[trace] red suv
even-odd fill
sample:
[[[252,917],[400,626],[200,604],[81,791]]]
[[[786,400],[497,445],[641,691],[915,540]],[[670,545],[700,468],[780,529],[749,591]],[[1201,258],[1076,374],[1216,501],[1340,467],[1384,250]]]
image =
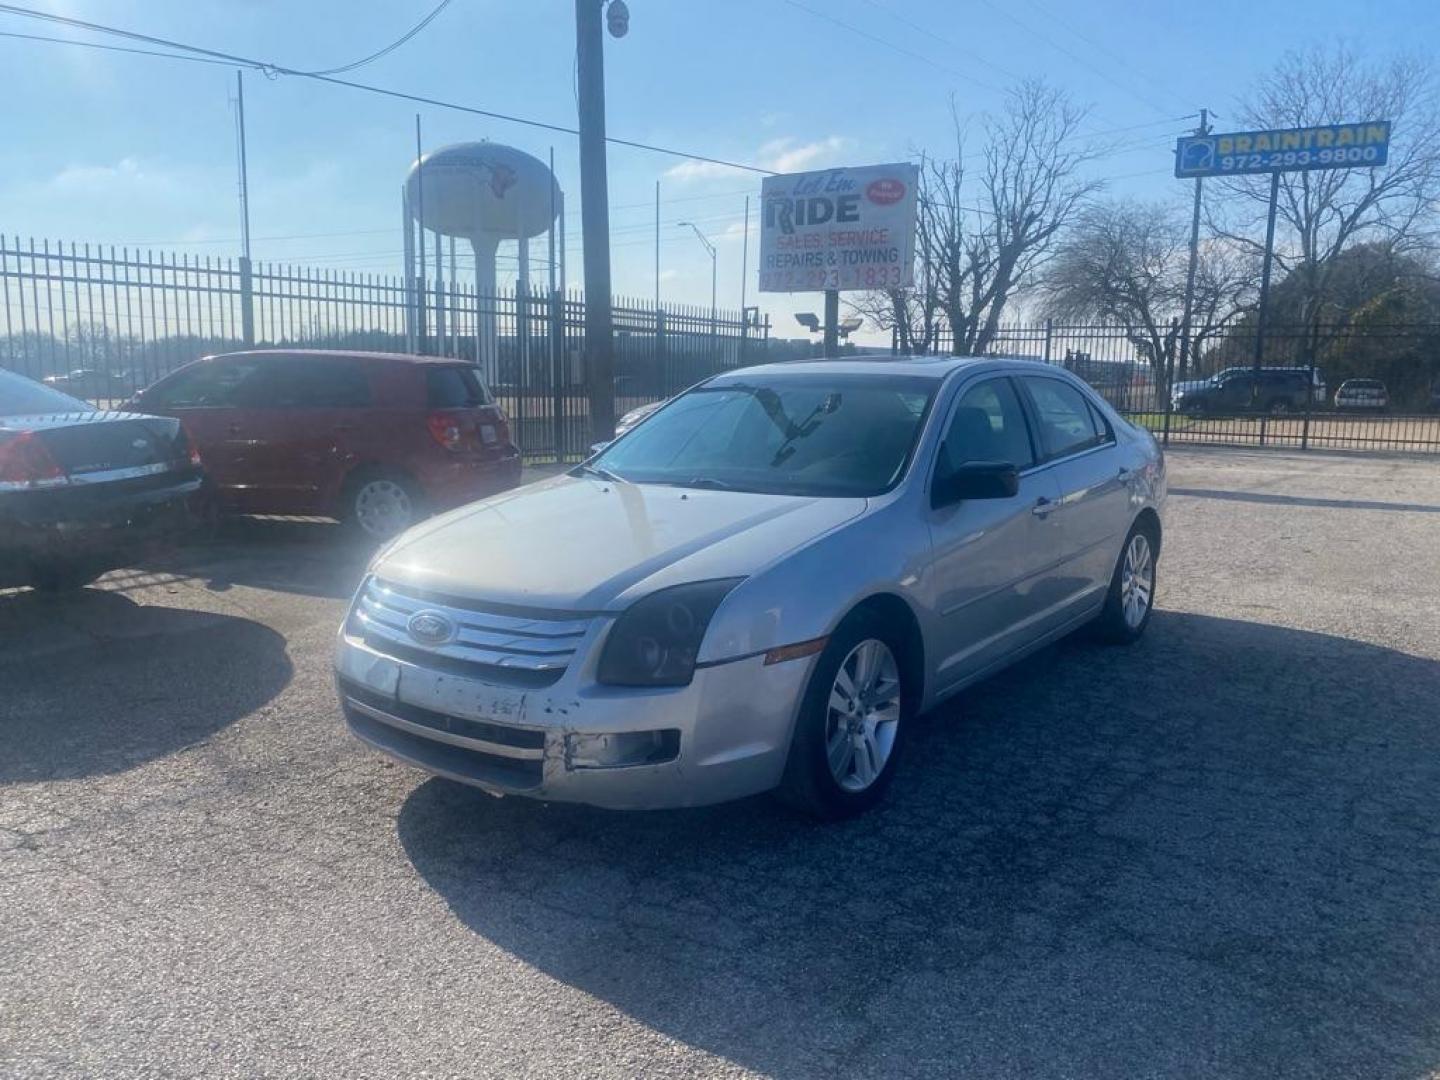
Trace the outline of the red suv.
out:
[[[517,486],[521,469],[521,456],[511,439],[508,422],[472,365],[452,360],[384,353],[348,353],[312,350],[266,350],[214,355],[184,366],[135,396],[131,409],[180,419],[201,453],[222,509],[244,513],[335,516],[380,539],[395,534],[427,513],[448,508]]]

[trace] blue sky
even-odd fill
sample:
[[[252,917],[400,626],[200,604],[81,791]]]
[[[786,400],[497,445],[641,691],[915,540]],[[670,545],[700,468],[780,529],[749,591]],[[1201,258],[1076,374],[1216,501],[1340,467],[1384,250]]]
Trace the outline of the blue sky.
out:
[[[1238,94],[1288,47],[1344,41],[1374,56],[1440,41],[1440,6],[1429,0],[1174,3],[1103,0],[803,0],[631,0],[630,36],[605,42],[610,134],[785,169],[905,159],[921,148],[948,149],[949,97],[978,122],[1018,77],[1044,76],[1092,108],[1088,131],[1111,131],[1116,151],[1092,166],[1116,194],[1177,198],[1169,146],[1202,104],[1218,112],[1222,130]],[[9,105],[0,153],[0,233],[232,255],[238,251],[232,69],[0,38],[0,82]],[[397,272],[400,260],[399,186],[413,156],[413,105],[345,89],[252,73],[245,76],[255,257],[371,273]],[[568,126],[575,124],[573,6],[569,0],[457,0],[402,49],[347,77]],[[636,297],[654,294],[653,185],[661,182],[661,296],[672,302],[709,304],[710,260],[681,220],[693,220],[718,244],[721,305],[739,305],[743,199],[759,190],[758,176],[612,146],[609,153],[615,290]],[[368,54],[397,37],[434,5],[429,0],[32,0],[42,9],[307,69],[335,66]],[[423,106],[425,145],[484,138],[517,146],[543,159],[554,146],[558,178],[570,197],[567,227],[571,281],[579,282],[579,187],[573,138]],[[765,296],[760,303],[788,326],[791,312],[815,307],[815,297]],[[86,36],[11,15],[0,15],[0,31]],[[753,241],[749,300],[755,303]]]

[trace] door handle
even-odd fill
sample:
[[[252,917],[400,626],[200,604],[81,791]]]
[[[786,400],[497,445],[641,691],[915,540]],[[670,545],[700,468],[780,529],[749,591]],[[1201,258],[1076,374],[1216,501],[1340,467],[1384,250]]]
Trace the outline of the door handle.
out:
[[[1031,512],[1036,516],[1042,518],[1046,517],[1053,511],[1058,508],[1058,504],[1047,497],[1042,496],[1036,500]]]
[[[229,426],[229,433],[233,435],[241,433],[241,426],[237,423],[231,423]]]

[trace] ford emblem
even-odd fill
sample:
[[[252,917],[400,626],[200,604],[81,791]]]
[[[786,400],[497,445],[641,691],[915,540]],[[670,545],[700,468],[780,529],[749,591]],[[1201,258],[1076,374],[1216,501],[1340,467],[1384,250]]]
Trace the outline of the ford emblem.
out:
[[[429,646],[441,646],[453,640],[457,629],[453,621],[445,615],[437,611],[423,610],[413,614],[407,621],[407,631],[412,638],[421,644]]]

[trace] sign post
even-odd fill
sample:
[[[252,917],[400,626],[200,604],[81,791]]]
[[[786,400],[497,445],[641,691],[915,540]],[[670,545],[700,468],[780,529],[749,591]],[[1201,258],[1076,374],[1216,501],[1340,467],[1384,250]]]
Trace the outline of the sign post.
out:
[[[841,291],[902,289],[913,286],[918,167],[910,162],[837,169],[766,177],[762,184],[759,291],[766,292],[825,292],[824,346],[827,357],[839,353],[839,295]]]

